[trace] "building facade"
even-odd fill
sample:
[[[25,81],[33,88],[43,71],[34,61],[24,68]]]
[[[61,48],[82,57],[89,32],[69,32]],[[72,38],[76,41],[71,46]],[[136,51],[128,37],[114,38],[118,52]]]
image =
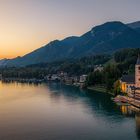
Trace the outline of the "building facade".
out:
[[[123,75],[121,79],[120,80],[121,90],[123,93],[127,93],[131,92],[131,89],[129,89],[135,85],[135,76],[133,75]]]
[[[135,66],[135,87],[140,87],[140,55],[137,60],[137,62]]]
[[[140,93],[140,57],[139,55],[135,66],[135,74],[133,75],[123,75],[121,79],[120,80],[120,87],[122,92],[125,93],[129,93],[127,94],[132,93],[132,89],[133,90],[133,92],[135,87],[135,92],[138,93]]]

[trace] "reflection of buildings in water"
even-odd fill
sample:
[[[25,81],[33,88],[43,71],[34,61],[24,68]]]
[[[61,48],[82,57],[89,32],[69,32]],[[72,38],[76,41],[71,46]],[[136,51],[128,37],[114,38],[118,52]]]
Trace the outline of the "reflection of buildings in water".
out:
[[[130,109],[134,112],[136,113],[134,114],[139,113],[140,113],[140,108],[138,108],[134,106],[130,106]]]
[[[140,112],[138,114],[137,112],[135,116],[136,124],[136,133],[139,140],[140,138]]]
[[[135,117],[136,127],[136,133],[139,140],[140,140],[140,109],[130,105],[131,106],[121,106],[121,108],[122,114],[128,117]]]
[[[136,134],[139,140],[140,140],[140,109],[133,106],[122,106],[120,107],[121,109],[122,114],[128,117],[135,117],[136,127]]]
[[[127,106],[123,105],[125,106],[120,106],[120,107],[122,114],[128,117],[134,117],[135,115],[135,113],[133,109],[132,110],[132,106]]]

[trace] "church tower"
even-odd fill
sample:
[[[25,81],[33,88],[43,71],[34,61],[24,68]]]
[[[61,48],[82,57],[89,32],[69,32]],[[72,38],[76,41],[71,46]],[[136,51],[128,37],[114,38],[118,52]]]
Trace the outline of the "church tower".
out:
[[[135,87],[140,87],[140,56],[139,54],[136,65],[135,66]]]

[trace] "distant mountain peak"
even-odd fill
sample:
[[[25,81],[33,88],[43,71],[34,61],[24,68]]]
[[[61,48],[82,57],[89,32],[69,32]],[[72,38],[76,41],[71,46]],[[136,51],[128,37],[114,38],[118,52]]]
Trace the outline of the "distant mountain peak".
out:
[[[131,23],[127,24],[128,26],[135,29],[136,28],[140,28],[140,21],[138,21]]]
[[[91,29],[93,30],[102,26],[103,27],[110,27],[111,26],[116,27],[121,25],[124,26],[125,24],[119,21],[108,21],[110,22],[106,22],[100,25],[95,26]]]
[[[52,41],[46,45],[22,57],[18,57],[14,59],[8,60],[0,60],[0,66],[23,66],[40,63],[57,61],[60,60],[74,58],[78,58],[89,55],[104,54],[111,54],[120,49],[125,48],[139,48],[140,46],[140,35],[138,31],[131,27],[139,27],[139,22],[128,24],[127,25],[119,21],[113,21],[111,22],[107,22],[101,25],[96,26],[86,33],[78,37],[74,36],[68,37],[62,40],[56,40]]]

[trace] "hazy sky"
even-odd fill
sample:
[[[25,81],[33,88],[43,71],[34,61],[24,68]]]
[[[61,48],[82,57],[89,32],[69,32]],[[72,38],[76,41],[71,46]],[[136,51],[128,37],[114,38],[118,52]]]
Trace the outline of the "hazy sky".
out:
[[[0,0],[0,58],[6,58],[4,57],[10,58],[15,57],[20,55],[21,56],[29,52],[38,48],[52,40],[57,39],[61,39],[73,35],[80,35],[89,30],[94,26],[98,24],[101,24],[107,21],[118,20],[127,23],[135,21],[140,20],[140,0]]]

